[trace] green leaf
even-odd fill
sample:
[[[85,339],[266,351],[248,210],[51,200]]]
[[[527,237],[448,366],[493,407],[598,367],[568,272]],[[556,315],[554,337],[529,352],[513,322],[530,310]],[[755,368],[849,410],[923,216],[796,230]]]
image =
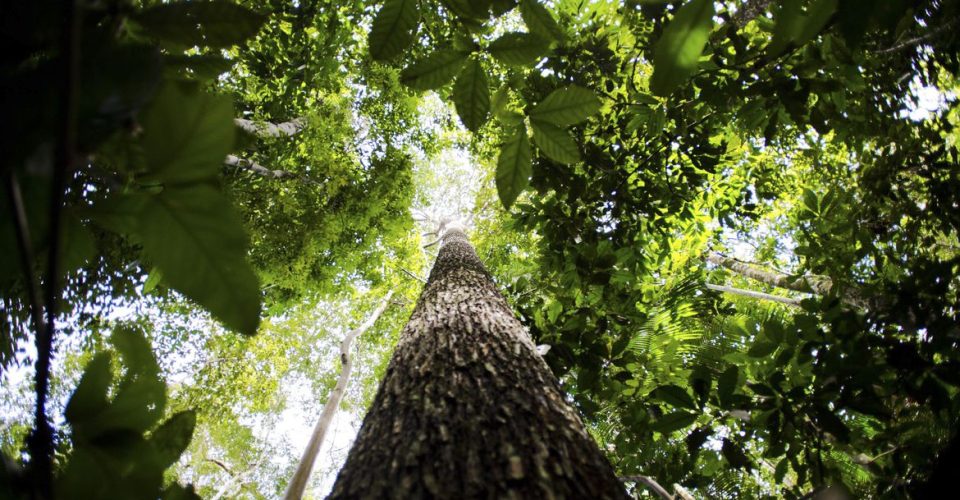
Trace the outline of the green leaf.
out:
[[[496,59],[504,64],[519,66],[531,65],[537,62],[549,49],[550,44],[548,40],[536,34],[516,32],[511,32],[503,35],[489,45],[487,51]]]
[[[161,283],[162,279],[162,272],[157,268],[153,268],[148,275],[147,279],[144,284],[142,288],[142,294],[148,294],[154,290]]]
[[[165,86],[157,96],[143,120],[143,131],[142,143],[148,168],[147,180],[156,180],[166,183],[186,183],[214,179],[221,170],[224,159],[233,147],[234,138],[233,107],[228,98],[206,94],[188,86],[172,83]]]
[[[193,185],[168,190],[149,199],[140,214],[139,220],[144,253],[159,267],[167,284],[200,304],[231,329],[250,335],[255,333],[259,324],[260,300],[257,277],[245,259],[246,237],[240,220],[226,199],[210,185]]]
[[[524,22],[531,33],[537,34],[545,38],[558,41],[562,41],[564,37],[564,33],[557,23],[550,12],[541,4],[535,0],[521,0],[519,7],[520,13]]]
[[[368,38],[369,51],[374,60],[385,61],[393,58],[402,53],[414,40],[420,20],[419,5],[419,0],[386,0],[373,21]]]
[[[718,397],[722,405],[726,406],[726,402],[728,402],[738,386],[739,378],[739,370],[737,366],[729,366],[719,377],[717,383],[717,389]]]
[[[112,379],[112,375],[110,367],[110,353],[104,352],[94,356],[86,366],[80,381],[70,398],[64,411],[64,417],[68,423],[75,424],[89,418],[94,417],[107,406],[107,392]]]
[[[161,495],[161,500],[202,500],[200,496],[196,494],[192,485],[185,487],[175,483],[166,488]]]
[[[650,81],[650,89],[655,95],[666,96],[670,94],[696,71],[700,57],[713,26],[714,4],[713,0],[692,0],[682,6],[664,30],[654,49],[654,71]]]
[[[779,344],[767,340],[761,339],[754,342],[747,353],[750,357],[759,358],[766,357],[775,351],[778,345]]]
[[[654,398],[676,407],[691,409],[696,409],[696,405],[692,397],[683,389],[675,385],[663,385],[658,387],[651,393]]]
[[[733,468],[737,469],[741,468],[752,469],[752,463],[740,447],[728,439],[724,438],[722,442],[721,452],[724,457]]]
[[[593,92],[582,87],[572,85],[554,91],[530,111],[529,115],[532,120],[544,121],[559,127],[566,127],[585,120],[600,110],[600,101]]]
[[[162,424],[152,433],[149,441],[157,451],[157,455],[163,468],[166,468],[175,463],[180,456],[190,443],[196,423],[196,416],[193,410],[185,410],[174,415]]]
[[[434,90],[446,84],[459,73],[468,54],[462,51],[447,49],[439,49],[428,56],[403,69],[400,75],[400,81],[409,87],[419,90]]]
[[[519,195],[528,185],[532,172],[530,147],[525,125],[521,122],[510,131],[508,137],[501,147],[496,170],[496,184],[499,197],[505,208],[509,209]]]
[[[110,342],[120,354],[124,364],[132,374],[156,376],[160,370],[149,343],[141,333],[129,328],[119,327],[111,334]]]
[[[651,425],[652,430],[665,434],[684,428],[692,424],[696,421],[698,414],[681,410],[664,415]]]
[[[476,132],[487,121],[490,108],[490,92],[486,74],[479,60],[473,58],[462,69],[454,85],[452,98],[461,121],[469,130]]]
[[[579,161],[581,157],[577,146],[570,134],[565,130],[546,122],[532,120],[533,138],[539,148],[550,158],[560,163],[569,164],[575,163]]]
[[[196,45],[217,48],[227,48],[240,43],[255,35],[265,21],[265,16],[233,2],[221,0],[211,1],[181,1],[154,5],[132,15],[132,19],[145,30],[149,35],[162,41],[189,47]]]

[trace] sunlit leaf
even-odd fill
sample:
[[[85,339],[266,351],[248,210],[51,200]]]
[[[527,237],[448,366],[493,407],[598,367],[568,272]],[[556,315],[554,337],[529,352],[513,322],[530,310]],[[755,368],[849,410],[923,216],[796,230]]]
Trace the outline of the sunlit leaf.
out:
[[[499,197],[504,207],[509,209],[519,195],[529,184],[530,177],[532,173],[530,145],[525,126],[522,122],[509,131],[505,141],[501,146],[496,169],[496,184]]]
[[[539,60],[549,49],[549,42],[545,39],[538,35],[529,33],[511,32],[503,35],[491,43],[487,49],[492,56],[499,61],[509,65],[531,65]]]
[[[467,58],[468,54],[462,51],[447,49],[441,49],[407,67],[401,73],[400,78],[401,82],[410,87],[419,90],[431,90],[439,88],[450,81],[460,72],[464,62]]]
[[[477,131],[488,119],[490,107],[490,92],[487,77],[483,67],[479,60],[473,58],[463,68],[458,76],[453,89],[453,100],[458,114],[463,124],[471,131]]]
[[[549,123],[536,120],[532,120],[531,124],[533,132],[533,138],[539,148],[550,158],[558,162],[568,164],[574,163],[580,160],[580,153],[574,140],[566,130],[555,126]]]
[[[656,96],[668,96],[697,70],[699,59],[713,26],[714,4],[713,0],[691,0],[682,6],[664,30],[654,49],[654,71],[650,81],[650,89]]]
[[[586,120],[600,109],[600,102],[596,95],[589,90],[575,85],[572,85],[555,90],[529,112],[531,120],[545,121],[558,127],[566,127]]]
[[[369,50],[372,58],[381,61],[389,60],[397,56],[412,44],[418,28],[420,17],[418,0],[386,0],[375,17],[368,38]]]

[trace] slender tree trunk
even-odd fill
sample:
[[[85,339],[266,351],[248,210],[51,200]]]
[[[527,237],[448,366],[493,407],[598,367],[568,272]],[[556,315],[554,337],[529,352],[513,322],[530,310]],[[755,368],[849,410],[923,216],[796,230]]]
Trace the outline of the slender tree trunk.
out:
[[[490,278],[462,231],[450,228],[444,236],[442,246],[426,286],[398,344],[383,381],[329,498],[434,498],[455,499],[488,498],[621,499],[628,498],[614,471],[586,430],[526,332]]]
[[[381,301],[379,305],[367,319],[359,326],[348,333],[342,341],[340,347],[340,357],[342,368],[338,380],[323,409],[320,417],[315,427],[296,471],[288,487],[284,497],[287,500],[293,500],[302,498],[316,459],[324,438],[349,382],[352,366],[352,360],[350,354],[351,345],[356,338],[372,327],[387,307],[394,292],[391,289]]]

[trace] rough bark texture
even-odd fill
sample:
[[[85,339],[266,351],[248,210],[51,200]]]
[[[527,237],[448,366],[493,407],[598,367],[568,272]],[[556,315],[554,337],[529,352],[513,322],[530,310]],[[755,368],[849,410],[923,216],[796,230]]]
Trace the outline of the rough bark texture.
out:
[[[306,120],[302,118],[297,118],[293,120],[276,124],[268,122],[257,122],[250,120],[239,118],[234,120],[236,126],[251,134],[265,138],[272,137],[291,136],[296,134],[302,130],[306,125]]]
[[[611,466],[587,432],[529,337],[490,278],[461,230],[448,231],[427,285],[402,335],[377,395],[329,498],[465,498],[628,499]]]

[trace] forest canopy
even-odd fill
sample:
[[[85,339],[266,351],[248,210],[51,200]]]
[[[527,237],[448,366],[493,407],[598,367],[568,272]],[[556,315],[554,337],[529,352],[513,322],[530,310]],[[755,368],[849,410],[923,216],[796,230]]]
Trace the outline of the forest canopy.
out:
[[[446,223],[463,225],[479,257],[618,477],[635,498],[658,495],[650,483],[696,498],[927,498],[944,489],[960,461],[960,131],[960,36],[960,3],[943,0],[384,0],[72,0],[0,1],[0,107],[7,125],[0,137],[0,313],[0,412],[1,488],[17,498],[270,498],[283,495],[343,364],[339,342],[354,330],[353,374],[304,497],[327,495],[431,271]]]

